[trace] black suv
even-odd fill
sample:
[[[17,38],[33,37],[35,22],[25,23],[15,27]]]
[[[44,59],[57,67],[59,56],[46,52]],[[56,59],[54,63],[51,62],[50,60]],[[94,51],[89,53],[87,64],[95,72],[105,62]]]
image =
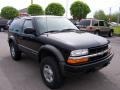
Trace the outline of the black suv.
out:
[[[9,28],[8,41],[12,58],[16,61],[20,60],[21,56],[21,53],[25,53],[36,58],[40,63],[41,77],[42,75],[43,80],[48,87],[53,88],[51,89],[60,87],[63,83],[63,77],[67,76],[67,74],[71,74],[91,71],[95,71],[100,69],[108,65],[113,56],[109,45],[109,41],[102,37],[88,33],[84,32],[80,32],[75,25],[74,25],[67,19],[63,17],[55,16],[29,16],[27,17],[22,17],[14,19]]]

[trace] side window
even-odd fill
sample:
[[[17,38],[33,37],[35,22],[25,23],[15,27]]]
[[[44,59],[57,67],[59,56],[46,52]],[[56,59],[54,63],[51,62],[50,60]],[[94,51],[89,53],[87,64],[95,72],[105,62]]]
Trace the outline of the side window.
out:
[[[26,20],[23,26],[23,30],[27,28],[33,28],[32,20]]]
[[[15,19],[11,24],[9,28],[9,30],[16,33],[20,33],[22,30],[22,28],[23,20],[19,19]]]
[[[92,26],[98,26],[98,21],[94,20],[92,22]]]
[[[104,21],[99,21],[99,26],[104,26]]]

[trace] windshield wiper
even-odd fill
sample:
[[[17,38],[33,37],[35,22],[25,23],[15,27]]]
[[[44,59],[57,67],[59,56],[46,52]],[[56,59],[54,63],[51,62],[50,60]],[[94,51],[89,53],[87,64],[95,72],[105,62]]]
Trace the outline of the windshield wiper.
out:
[[[73,31],[78,31],[78,29],[65,29],[61,30],[61,32]]]
[[[47,33],[59,32],[61,31],[58,30],[50,30],[52,31],[47,31],[42,33],[42,34]]]

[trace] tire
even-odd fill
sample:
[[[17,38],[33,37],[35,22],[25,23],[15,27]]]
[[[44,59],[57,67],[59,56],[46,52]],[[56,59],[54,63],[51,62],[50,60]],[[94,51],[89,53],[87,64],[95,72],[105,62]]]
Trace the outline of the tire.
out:
[[[113,36],[113,32],[111,31],[109,31],[108,36],[111,37]]]
[[[100,35],[100,31],[95,31],[96,36],[97,35]]]
[[[19,61],[21,58],[21,52],[18,48],[14,43],[11,43],[10,45],[10,49],[11,57],[12,57],[14,61]]]
[[[0,31],[3,32],[4,32],[4,28],[0,28]]]
[[[42,78],[44,82],[48,87],[52,89],[56,89],[61,87],[63,83],[63,79],[58,66],[57,62],[55,62],[55,58],[50,56],[46,56],[48,57],[45,57],[42,59],[40,67],[41,73]]]

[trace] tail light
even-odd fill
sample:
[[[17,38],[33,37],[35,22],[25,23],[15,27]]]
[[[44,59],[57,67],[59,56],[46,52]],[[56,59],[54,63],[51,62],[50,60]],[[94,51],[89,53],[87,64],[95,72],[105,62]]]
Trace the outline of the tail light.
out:
[[[94,30],[94,27],[90,26],[86,28],[88,29],[86,30]]]
[[[90,30],[94,29],[92,28],[94,27],[89,27]]]

